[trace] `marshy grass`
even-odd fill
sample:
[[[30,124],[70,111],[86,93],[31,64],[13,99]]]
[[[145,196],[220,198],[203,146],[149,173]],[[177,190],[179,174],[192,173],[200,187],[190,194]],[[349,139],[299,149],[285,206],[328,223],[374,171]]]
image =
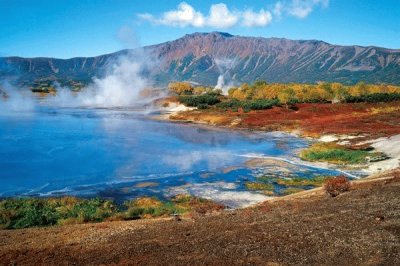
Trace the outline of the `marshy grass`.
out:
[[[356,150],[350,149],[340,145],[333,143],[316,143],[310,147],[301,151],[300,154],[300,158],[307,161],[317,161],[333,163],[338,164],[355,164],[366,163],[370,160],[373,160],[374,158],[382,156],[382,153],[375,153],[364,150]]]
[[[248,190],[259,191],[272,191],[274,190],[274,186],[273,184],[258,182],[246,182],[245,185]]]

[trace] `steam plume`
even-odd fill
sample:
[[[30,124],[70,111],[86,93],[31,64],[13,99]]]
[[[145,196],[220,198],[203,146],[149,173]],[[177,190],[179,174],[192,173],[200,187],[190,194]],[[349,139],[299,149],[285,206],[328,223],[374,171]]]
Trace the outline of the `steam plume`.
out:
[[[11,113],[18,112],[33,111],[35,106],[32,97],[29,95],[24,94],[22,90],[19,90],[6,81],[3,81],[0,86],[0,111],[3,113]]]
[[[150,65],[148,58],[142,50],[137,49],[117,58],[116,60],[109,63],[109,67],[104,77],[100,78],[94,77],[92,83],[75,95],[70,92],[70,89],[57,87],[57,96],[53,99],[56,105],[72,107],[76,106],[91,107],[124,107],[141,105],[145,103],[146,99],[140,97],[140,92],[148,86],[151,85],[144,73],[149,69]]]
[[[217,89],[221,89],[226,96],[227,93],[229,88],[230,88],[234,86],[234,82],[231,75],[230,71],[233,69],[236,64],[236,60],[234,59],[228,59],[224,58],[226,59],[215,59],[215,62],[220,74],[218,78],[217,83],[215,87]],[[228,80],[229,82],[226,81]]]

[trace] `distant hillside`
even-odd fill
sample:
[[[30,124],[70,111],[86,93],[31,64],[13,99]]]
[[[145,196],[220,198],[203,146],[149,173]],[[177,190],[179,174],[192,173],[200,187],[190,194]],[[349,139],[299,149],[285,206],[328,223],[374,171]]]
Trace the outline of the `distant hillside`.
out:
[[[165,84],[172,80],[188,80],[199,83],[212,85],[216,84],[219,75],[224,74],[225,81],[234,83],[249,82],[260,79],[270,82],[289,82],[314,83],[318,81],[335,81],[352,84],[361,81],[373,83],[385,83],[400,84],[400,50],[389,49],[376,47],[346,46],[331,45],[322,41],[308,40],[292,40],[277,38],[243,37],[217,32],[210,33],[194,33],[172,41],[156,45],[144,47],[151,60],[156,60],[158,64],[146,73],[159,85]],[[124,50],[116,53],[94,57],[84,58],[61,59],[49,58],[30,58],[10,57],[0,58],[0,77],[27,83],[40,79],[89,81],[94,75],[101,75],[108,64],[118,56],[128,52]]]

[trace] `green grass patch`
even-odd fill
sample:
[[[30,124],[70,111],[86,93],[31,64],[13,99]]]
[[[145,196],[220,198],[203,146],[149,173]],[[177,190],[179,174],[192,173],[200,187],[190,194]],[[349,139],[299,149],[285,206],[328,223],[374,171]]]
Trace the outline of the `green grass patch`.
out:
[[[274,189],[274,188],[273,184],[257,182],[246,182],[245,185],[248,190],[261,191],[273,191]]]
[[[330,143],[317,143],[304,150],[300,154],[300,158],[307,161],[318,161],[334,163],[339,164],[349,164],[366,163],[368,157],[372,159],[375,157],[382,156],[380,153],[373,153],[363,150],[353,150],[336,144]]]

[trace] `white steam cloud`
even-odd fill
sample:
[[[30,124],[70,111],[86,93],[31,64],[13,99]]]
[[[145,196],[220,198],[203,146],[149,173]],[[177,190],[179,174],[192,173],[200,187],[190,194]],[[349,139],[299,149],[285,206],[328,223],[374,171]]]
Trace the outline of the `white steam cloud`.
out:
[[[111,70],[104,78],[94,78],[93,82],[85,91],[81,96],[82,103],[85,105],[104,106],[127,106],[132,105],[137,102],[140,91],[144,89],[148,84],[147,80],[141,75],[142,67],[142,63],[135,60],[130,55],[119,57],[116,63],[112,65]]]
[[[159,91],[149,89],[152,84],[147,77],[150,69],[155,65],[155,60],[141,48],[137,48],[133,50],[128,50],[116,58],[109,59],[110,61],[106,64],[106,68],[102,77],[94,77],[91,83],[80,91],[76,93],[67,87],[62,87],[56,82],[53,84],[56,89],[56,95],[50,95],[45,99],[40,99],[40,102],[59,107],[88,107],[101,108],[124,107],[136,107],[149,109],[149,105],[154,98],[161,96]],[[14,111],[26,111],[33,110],[37,102],[31,92],[27,89],[19,90],[4,82],[0,87],[0,112],[6,110],[8,113]],[[121,41],[129,45],[138,47],[134,32],[127,27],[122,27],[117,36]]]
[[[80,93],[74,93],[68,88],[57,87],[57,93],[52,102],[58,106],[71,107],[81,106],[84,107],[124,107],[142,105],[149,101],[140,96],[141,91],[151,84],[143,74],[149,66],[149,60],[146,61],[144,54],[136,51],[118,57],[111,65],[103,78],[93,78],[93,82],[85,88]]]
[[[220,74],[218,78],[217,83],[215,87],[217,89],[221,89],[226,96],[227,93],[229,88],[233,87],[235,85],[232,79],[231,73],[230,73],[233,68],[234,68],[236,64],[236,60],[235,59],[231,59],[223,58],[224,59],[218,58],[220,59],[215,59],[215,62],[217,67]]]
[[[7,82],[5,80],[0,86],[0,112],[3,114],[7,114],[21,112],[30,112],[34,110],[35,106],[34,101],[31,96],[27,94],[25,90],[19,90]]]
[[[148,13],[137,14],[139,18],[157,25],[162,25],[178,27],[185,27],[189,26],[198,28],[202,27],[225,28],[229,28],[238,25],[246,27],[263,27],[269,25],[273,20],[273,15],[278,18],[284,15],[297,17],[302,19],[306,17],[318,7],[326,8],[329,4],[329,0],[283,0],[275,3],[273,7],[271,5],[271,12],[262,8],[258,11],[254,11],[250,8],[239,10],[230,10],[225,3],[214,4],[210,6],[208,15],[205,15],[186,2],[181,2],[176,9],[164,12],[160,15],[155,15]]]

